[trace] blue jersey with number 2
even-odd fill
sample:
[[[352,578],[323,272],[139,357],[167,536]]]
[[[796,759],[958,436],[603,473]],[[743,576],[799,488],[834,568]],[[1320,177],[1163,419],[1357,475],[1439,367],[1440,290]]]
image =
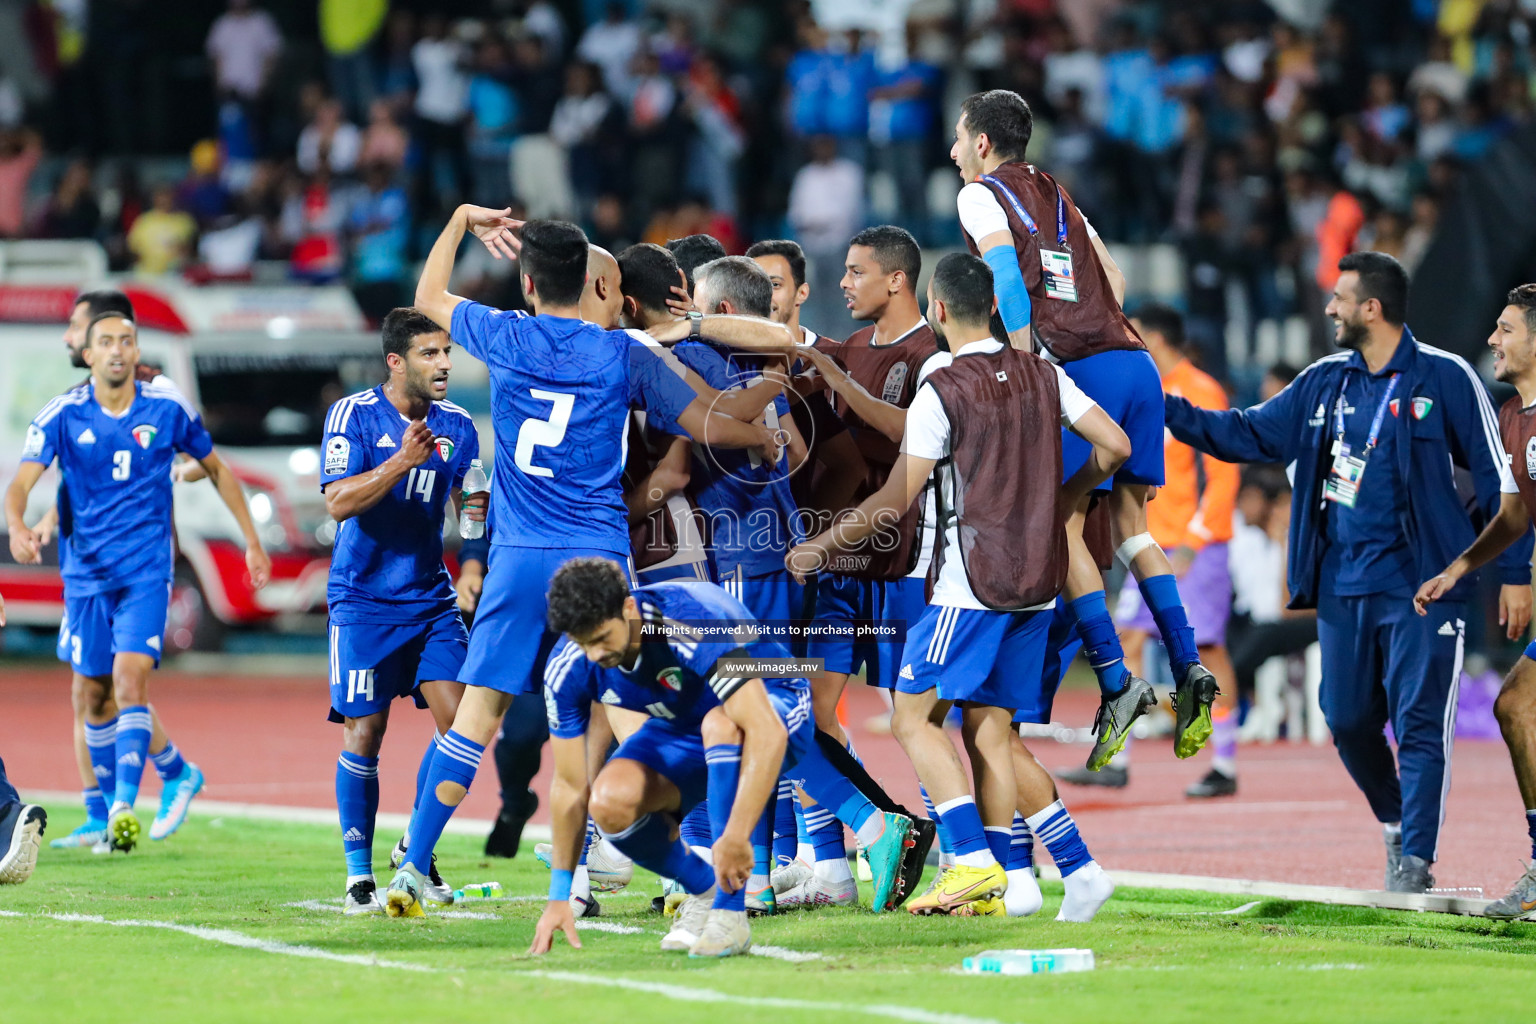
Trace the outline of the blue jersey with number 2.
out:
[[[581,547],[628,552],[630,543],[620,482],[625,458],[629,408],[640,408],[671,423],[696,396],[693,390],[636,336],[624,331],[608,331],[584,320],[523,314],[465,301],[453,309],[452,340],[489,367],[496,452],[491,496],[496,519],[492,544],[547,548]]]

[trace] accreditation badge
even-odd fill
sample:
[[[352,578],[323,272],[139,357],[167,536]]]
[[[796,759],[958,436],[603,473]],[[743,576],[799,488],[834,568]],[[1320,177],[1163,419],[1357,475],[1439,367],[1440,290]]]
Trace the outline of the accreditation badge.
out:
[[[1070,252],[1041,249],[1040,254],[1043,281],[1047,297],[1075,303],[1079,300],[1071,253]]]

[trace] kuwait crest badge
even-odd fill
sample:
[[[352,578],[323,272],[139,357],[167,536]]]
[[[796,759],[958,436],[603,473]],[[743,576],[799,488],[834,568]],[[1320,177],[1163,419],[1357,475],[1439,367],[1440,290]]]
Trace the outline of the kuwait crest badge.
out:
[[[131,429],[132,436],[142,449],[148,450],[159,430],[152,424],[141,424]]]
[[[434,443],[439,457],[445,462],[450,462],[456,447],[450,438],[443,436],[439,436],[434,439]]]
[[[657,683],[668,690],[674,692],[680,691],[682,683],[682,670],[678,667],[672,666],[662,669],[657,675]]]
[[[1433,402],[1431,398],[1415,396],[1412,400],[1412,413],[1415,420],[1423,420],[1429,413],[1433,406]]]

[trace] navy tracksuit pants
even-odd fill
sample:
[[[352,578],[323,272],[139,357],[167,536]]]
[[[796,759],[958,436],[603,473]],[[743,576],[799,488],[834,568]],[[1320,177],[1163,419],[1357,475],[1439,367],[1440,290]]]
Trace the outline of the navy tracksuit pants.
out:
[[[1340,757],[1380,822],[1402,822],[1403,853],[1434,862],[1450,783],[1450,759],[1465,638],[1465,605],[1443,602],[1430,605],[1428,616],[1420,617],[1413,608],[1411,589],[1370,595],[1349,597],[1321,594],[1318,603],[1318,634],[1323,662],[1320,702]],[[1384,725],[1390,720],[1398,747],[1396,759],[1384,735]]]

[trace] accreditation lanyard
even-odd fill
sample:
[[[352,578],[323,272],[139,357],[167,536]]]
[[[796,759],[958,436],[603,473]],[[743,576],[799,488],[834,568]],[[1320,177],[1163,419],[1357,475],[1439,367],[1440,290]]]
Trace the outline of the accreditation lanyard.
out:
[[[1067,216],[1065,197],[1057,184],[1056,195],[1058,225],[1056,238],[1058,249],[1054,251],[1039,247],[1043,283],[1047,297],[1076,303],[1079,298],[1068,237]],[[984,175],[979,180],[994,186],[1003,195],[1032,237],[1038,241],[1039,231],[1038,224],[1013,191],[999,179],[992,175]]]
[[[1357,501],[1367,461],[1378,442],[1385,415],[1391,403],[1400,375],[1395,373],[1390,378],[1372,421],[1365,446],[1358,455],[1353,454],[1350,445],[1344,441],[1345,427],[1344,412],[1348,379],[1342,386],[1335,405],[1336,438],[1332,447],[1332,464],[1330,474],[1324,485],[1324,498],[1353,509]]]

